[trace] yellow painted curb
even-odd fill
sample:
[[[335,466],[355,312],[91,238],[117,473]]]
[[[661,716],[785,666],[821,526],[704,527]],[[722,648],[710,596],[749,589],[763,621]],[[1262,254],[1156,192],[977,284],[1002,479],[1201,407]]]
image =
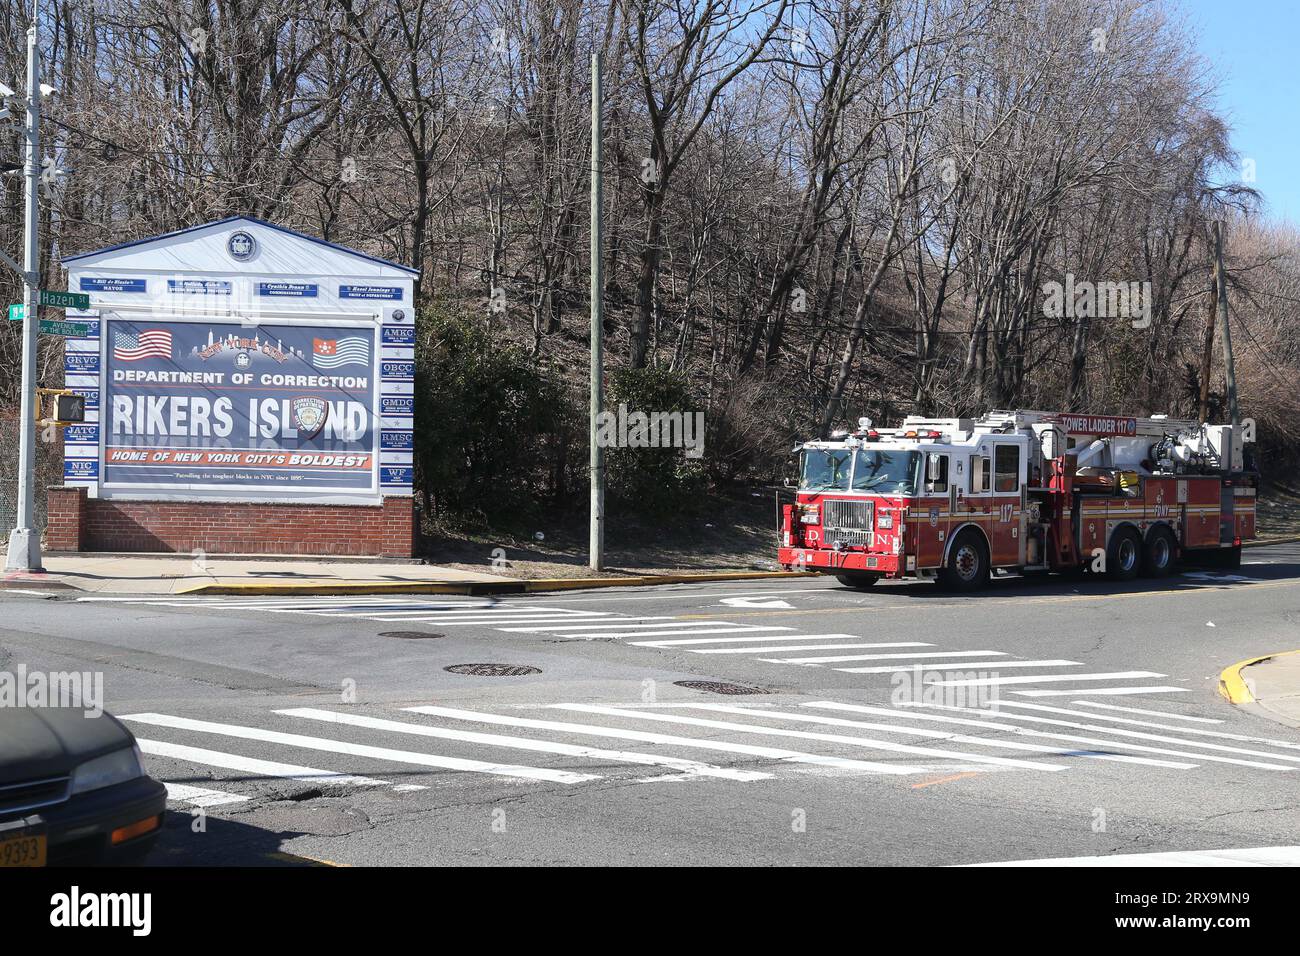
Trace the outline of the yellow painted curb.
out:
[[[1253,703],[1256,699],[1249,689],[1240,672],[1245,668],[1277,657],[1300,653],[1299,649],[1268,654],[1237,662],[1221,671],[1218,687],[1220,695],[1233,704],[1237,705]]]
[[[299,595],[304,596],[410,594],[471,594],[471,586],[480,582],[467,582],[455,584],[444,582],[402,582],[299,584],[288,583],[272,584],[213,583],[196,585],[174,591],[174,595],[191,595],[195,594],[256,596],[261,595]],[[516,582],[501,582],[500,586]],[[514,590],[523,590],[516,586]]]
[[[179,595],[237,595],[250,596],[267,595],[332,596],[402,594],[441,594],[482,595],[624,587],[775,578],[808,577],[817,575],[809,572],[759,572],[755,571],[630,576],[614,578],[568,578],[494,581],[432,582],[206,583],[180,589],[172,593]]]
[[[538,591],[571,590],[626,586],[649,586],[687,583],[813,576],[805,572],[781,572],[723,572],[692,574],[644,575],[615,578],[563,579],[533,579],[524,581],[526,591],[533,592]]]

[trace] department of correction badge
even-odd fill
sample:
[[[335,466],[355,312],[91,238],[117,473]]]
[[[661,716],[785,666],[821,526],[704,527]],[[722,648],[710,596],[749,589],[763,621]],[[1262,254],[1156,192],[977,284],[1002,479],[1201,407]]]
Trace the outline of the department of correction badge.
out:
[[[291,408],[294,427],[307,438],[314,437],[324,425],[328,416],[328,404],[322,399],[311,397],[301,397],[293,400]]]

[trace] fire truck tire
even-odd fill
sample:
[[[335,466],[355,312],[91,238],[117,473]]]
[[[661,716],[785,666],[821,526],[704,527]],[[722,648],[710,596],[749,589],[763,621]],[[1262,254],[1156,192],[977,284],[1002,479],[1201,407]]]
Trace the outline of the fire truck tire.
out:
[[[1106,575],[1113,580],[1127,581],[1135,578],[1141,569],[1143,549],[1141,539],[1132,527],[1119,527],[1112,535],[1106,554]]]
[[[836,576],[836,580],[844,586],[859,590],[865,590],[871,587],[878,581],[880,576],[876,574],[846,574]]]
[[[987,547],[981,535],[973,531],[962,531],[952,544],[945,566],[939,571],[938,581],[946,589],[964,592],[980,590],[987,585],[989,578],[989,560]]]
[[[1142,575],[1150,577],[1158,578],[1168,576],[1174,569],[1177,558],[1177,546],[1174,537],[1170,531],[1162,526],[1156,526],[1147,534],[1142,553]]]

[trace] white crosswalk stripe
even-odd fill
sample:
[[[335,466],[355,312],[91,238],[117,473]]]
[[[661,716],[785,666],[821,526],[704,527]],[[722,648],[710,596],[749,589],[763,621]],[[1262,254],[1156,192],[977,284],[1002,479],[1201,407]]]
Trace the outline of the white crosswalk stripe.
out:
[[[137,743],[143,753],[163,757],[172,758],[198,765],[211,766],[271,777],[277,777],[296,781],[355,786],[387,786],[387,781],[315,768],[253,758],[196,747],[137,737]]]
[[[373,617],[368,620],[384,623],[395,623],[404,624],[419,623],[432,625],[438,627],[482,627],[485,622],[477,619],[417,617],[411,618],[399,618]],[[511,618],[510,624],[554,624],[558,630],[567,630],[572,628],[562,619],[548,616]],[[496,630],[512,630],[498,626],[499,622],[490,622]]]
[[[1074,710],[1016,701],[999,700],[991,707],[996,710],[1005,707],[1028,709],[1040,712],[1082,717],[1094,720],[1100,720],[1127,725],[1174,731],[1180,733],[1248,742],[1263,743],[1279,747],[1300,751],[1300,743],[1284,741],[1277,739],[1237,734],[1226,732],[1113,716],[1087,711]],[[1200,718],[1184,718],[1184,720],[1203,720]],[[1208,723],[1222,723],[1222,721],[1206,721]],[[1180,715],[1162,715],[1176,718]],[[1160,712],[1142,711],[1153,714]]]
[[[831,663],[874,660],[914,660],[924,663],[926,658],[996,657],[1005,653],[992,650],[976,650],[974,651],[948,651],[909,653],[892,653],[804,657],[769,659],[774,663],[798,663],[802,664],[813,663]],[[965,661],[969,666],[977,666],[978,662]]]
[[[671,619],[659,616],[653,617],[618,619],[619,624],[607,620],[601,623],[566,624],[562,623],[545,626],[515,627],[503,627],[499,630],[514,633],[533,633],[553,631],[606,630],[624,629],[678,627],[683,626],[679,623],[644,623],[648,621],[661,622]]]
[[[123,720],[158,726],[281,744],[307,749],[370,758],[433,768],[468,771],[518,778],[569,784],[599,779],[598,775],[576,773],[560,770],[489,762],[406,751],[268,730],[158,714],[144,713],[124,716]]]
[[[983,763],[1040,770],[1065,770],[1066,766],[1045,763],[979,755],[970,753],[907,745],[889,741],[836,734],[796,731],[779,727],[712,720],[668,713],[639,711],[585,704],[553,704],[552,708],[617,717],[629,717],[754,734],[831,742],[878,750],[973,763]]]
[[[345,714],[312,708],[296,708],[275,711],[283,715],[402,733],[558,754],[619,762],[645,764],[668,767],[691,775],[719,777],[725,779],[747,781],[771,778],[770,774],[718,767],[693,761],[634,752],[609,750],[516,737],[411,724],[360,715]]]
[[[558,731],[601,737],[622,739],[722,752],[837,769],[899,775],[907,775],[928,772],[934,768],[880,763],[766,746],[703,738],[688,737],[628,728],[489,714],[435,706],[406,707],[411,712],[436,716]],[[550,705],[568,709],[581,709],[582,705]]]
[[[657,648],[707,644],[720,644],[751,643],[776,640],[783,641],[800,641],[825,640],[839,637],[853,639],[853,635],[830,634],[808,635],[783,634],[779,636],[718,638],[708,639],[701,638],[631,642],[632,646],[640,646]],[[929,647],[933,644],[921,642],[908,641],[904,642],[882,642],[863,646],[886,648],[911,647]]]
[[[1019,725],[1002,723],[987,716],[993,711],[914,702],[916,707],[973,715],[985,715],[963,717],[907,711],[914,719],[968,726],[993,727],[1020,735],[1082,743],[1094,747],[1102,747],[1194,759],[1200,762],[1215,762],[1278,771],[1294,771],[1296,767],[1285,764],[1255,761],[1198,752],[1190,752],[1123,741],[1036,730]],[[806,703],[802,706],[831,710],[873,714],[882,713],[895,715],[900,712],[870,706],[824,701]],[[1178,741],[1183,746],[1194,745],[1187,741]],[[1005,718],[1006,714],[995,714],[1000,718]],[[1108,727],[1105,732],[1114,732]]]
[[[1119,712],[1140,714],[1170,719],[1174,719],[1198,723],[1215,724],[1222,724],[1226,722],[1221,719],[1184,715],[1171,712],[1127,707],[1091,701],[1074,701],[1075,705],[1096,709]]]
[[[1082,666],[1077,662],[1062,660],[1027,661],[1002,661],[998,660],[982,661],[961,660],[949,662],[936,662],[928,661],[911,664],[901,661],[895,665],[846,668],[834,668],[839,672],[860,674],[895,673],[916,669],[925,672],[937,670],[956,670],[979,667],[985,665],[994,668],[1026,668],[1072,666]]]
[[[1126,756],[1096,751],[1067,750],[1055,747],[967,735],[950,732],[810,714],[709,703],[691,703],[678,705],[685,708],[786,720],[790,721],[908,734],[924,737],[980,746],[1028,751],[1063,757],[1083,757],[1180,769],[1191,769],[1194,764]]]
[[[188,803],[194,806],[205,808],[245,802],[249,799],[247,796],[211,789],[176,783],[166,783],[167,798],[172,801]]]
[[[1054,675],[1012,676],[1008,677],[994,676],[935,681],[934,686],[951,687],[994,686],[999,685],[1067,681],[1091,681],[1139,678],[1160,678],[1168,675],[1144,671],[1126,671],[1105,673]]]
[[[1219,752],[1289,761],[1300,764],[1300,755],[1287,755],[1252,749],[1225,745],[1185,738],[1137,731],[1103,725],[1064,720],[1035,713],[1029,714],[1009,713],[999,708],[990,708],[976,713],[995,713],[998,719],[1040,724],[1107,733],[1120,737],[1197,747]],[[952,708],[944,706],[943,710],[959,710],[963,712],[972,712],[972,708]],[[924,705],[920,706],[936,707],[940,705]]]
[[[757,647],[743,646],[739,647],[731,646],[719,648],[685,648],[690,653],[708,655],[762,654],[795,651],[862,649],[878,648],[884,646],[899,646],[895,644],[885,645],[874,643],[831,643],[827,644],[795,645],[784,645]],[[771,640],[792,640],[798,638],[781,636]],[[936,652],[934,656],[951,656],[944,652]],[[898,656],[922,656],[910,654]]]
[[[611,615],[593,611],[578,611],[558,609],[548,610],[517,608],[501,608],[489,610],[447,610],[435,612],[405,612],[393,614],[386,612],[369,615],[372,620],[453,620],[476,621],[486,623],[509,623],[531,617],[543,617],[576,625],[584,621],[609,618]],[[356,615],[322,615],[331,617]]]
[[[1187,692],[1188,688],[1165,685],[1153,685],[1149,686],[1109,687],[1074,688],[1070,689],[1040,689],[1010,692],[1022,696],[1039,697],[1074,696],[1082,694],[1090,694],[1106,696],[1144,695],[1160,693],[1180,693]]]
[[[603,632],[583,634],[587,637],[612,637],[619,638],[642,637],[653,637],[658,638],[668,634],[681,635],[732,634],[738,633],[755,634],[759,632],[790,631],[794,628],[779,626],[763,626],[733,625],[727,626],[690,627],[660,631],[641,629],[629,632],[621,632],[607,629]],[[559,629],[560,636],[582,633],[569,629]],[[663,642],[655,641],[656,645],[663,646]]]

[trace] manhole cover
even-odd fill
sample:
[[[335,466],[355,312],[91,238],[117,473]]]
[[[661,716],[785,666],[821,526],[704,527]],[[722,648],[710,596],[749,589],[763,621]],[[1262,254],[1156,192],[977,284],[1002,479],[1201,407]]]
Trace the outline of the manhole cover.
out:
[[[767,694],[772,692],[767,689],[724,682],[693,680],[674,681],[674,685],[723,695],[744,695]]]
[[[378,636],[390,638],[409,640],[418,640],[442,638],[444,634],[432,632],[414,631],[388,631],[384,632],[380,632]]]
[[[524,676],[542,673],[539,668],[525,665],[515,665],[491,663],[473,663],[447,666],[444,670],[454,673],[475,676],[488,676],[492,677],[509,676]]]

